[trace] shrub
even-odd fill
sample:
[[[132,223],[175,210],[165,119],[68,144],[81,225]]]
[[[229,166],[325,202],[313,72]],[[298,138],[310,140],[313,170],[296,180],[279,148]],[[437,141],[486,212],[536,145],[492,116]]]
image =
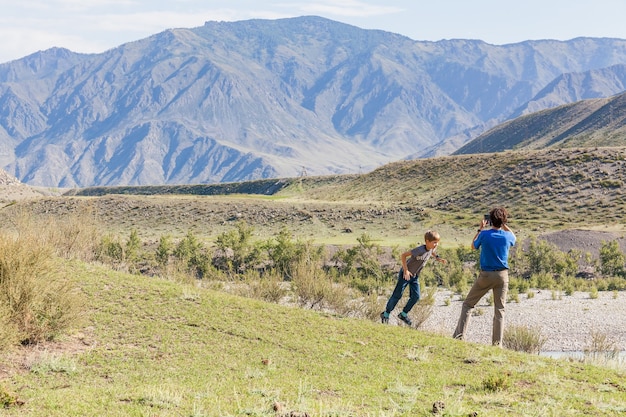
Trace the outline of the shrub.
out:
[[[556,281],[551,273],[544,272],[542,273],[534,274],[530,279],[536,282],[536,287],[540,289],[552,289],[556,287]]]
[[[526,251],[520,250],[516,250],[511,262],[516,273],[526,277],[534,274],[551,273],[562,275],[575,275],[578,270],[578,262],[581,257],[581,253],[573,249],[567,253],[560,251],[556,245],[548,243],[544,240],[533,237],[528,239],[528,248]]]
[[[323,259],[325,251],[323,246],[314,248],[312,244],[299,241],[292,241],[291,234],[287,228],[282,228],[275,238],[266,242],[261,246],[266,250],[273,269],[274,269],[288,280],[292,278],[294,266],[299,264],[304,261],[311,262],[317,262]]]
[[[584,353],[586,358],[597,360],[598,359],[613,359],[618,355],[620,351],[616,342],[604,332],[593,330],[590,333],[590,342],[584,349]]]
[[[531,287],[530,283],[531,284],[530,280],[521,278],[510,277],[509,282],[509,287],[511,290],[515,289],[520,293],[526,293]]]
[[[92,213],[88,209],[77,213],[71,213],[60,218],[44,215],[37,216],[24,210],[14,217],[15,221],[13,225],[18,235],[30,236],[34,235],[50,244],[56,255],[68,259],[77,259],[89,261],[94,259],[100,237],[96,222]]]
[[[464,293],[469,289],[469,285],[475,278],[473,270],[460,264],[451,264],[448,268],[447,273],[444,277],[443,282],[439,283],[433,283],[427,280],[425,281],[427,285],[438,285],[440,284],[448,288],[453,288],[458,293]]]
[[[159,244],[156,250],[155,254],[155,258],[159,266],[163,267],[168,264],[170,255],[172,255],[174,246],[170,235],[162,235],[159,239]]]
[[[496,392],[508,389],[510,385],[508,378],[504,375],[498,375],[494,376],[490,376],[483,380],[483,388],[488,391]]]
[[[625,272],[624,268],[625,258],[619,247],[617,240],[606,242],[602,242],[599,255],[600,259],[600,268],[603,275],[608,276],[623,276]]]
[[[253,244],[252,239],[253,228],[244,221],[239,221],[236,225],[236,230],[225,232],[219,235],[216,240],[216,246],[218,250],[216,261],[218,267],[231,272],[239,273],[244,271],[248,268],[256,266],[262,262],[262,248],[258,245]]]
[[[281,275],[274,271],[261,275],[260,274],[251,272],[246,273],[246,280],[249,290],[249,297],[275,303],[280,302],[289,292]]]
[[[299,305],[313,309],[316,308],[320,309],[331,304],[337,305],[337,297],[341,298],[344,295],[339,295],[335,290],[331,279],[318,264],[306,262],[302,262],[294,266],[294,271],[292,279],[292,289],[297,299]]]
[[[96,259],[104,263],[109,264],[121,263],[124,259],[124,250],[122,244],[110,234],[102,237],[96,251]]]
[[[196,284],[197,278],[195,274],[190,273],[187,263],[179,260],[175,259],[171,262],[169,262],[165,265],[160,267],[159,276],[163,279],[188,285],[192,285]]]
[[[432,314],[433,309],[435,301],[435,296],[437,291],[437,287],[428,287],[425,292],[422,292],[420,301],[415,305],[411,312],[411,316],[415,327],[420,328],[427,320]]]
[[[132,229],[130,233],[129,237],[125,245],[125,260],[132,262],[138,261],[139,257],[139,252],[141,248],[141,241],[136,230],[137,229]]]
[[[21,405],[22,403],[15,394],[7,390],[4,386],[0,386],[0,408],[4,408],[4,409],[16,406],[17,405]]]
[[[178,244],[173,251],[173,256],[179,260],[182,264],[186,266],[187,271],[195,277],[201,279],[208,275],[212,266],[212,260],[210,254],[203,244],[197,238],[190,230],[187,234]]]
[[[379,322],[380,320],[380,313],[385,309],[386,300],[381,300],[377,293],[372,293],[365,296],[362,300],[360,304],[360,315],[365,318]]]
[[[529,353],[540,353],[542,348],[548,339],[541,335],[541,331],[539,328],[524,326],[514,326],[507,326],[505,329],[503,341],[503,346],[509,349]]]
[[[54,256],[54,249],[37,234],[38,230],[33,230],[31,234],[21,234],[16,238],[0,234],[0,303],[3,307],[3,320],[8,327],[2,331],[16,334],[7,336],[9,340],[18,340],[24,344],[34,344],[47,340],[51,340],[73,325],[79,320],[80,305],[78,296],[72,283],[67,279],[59,274],[59,269]]]
[[[365,294],[372,292],[378,292],[386,282],[390,281],[394,271],[384,267],[380,262],[380,258],[384,253],[381,247],[373,242],[369,235],[365,233],[356,239],[358,244],[350,248],[337,251],[332,259],[338,266],[340,273],[354,278],[354,286],[359,289]]]

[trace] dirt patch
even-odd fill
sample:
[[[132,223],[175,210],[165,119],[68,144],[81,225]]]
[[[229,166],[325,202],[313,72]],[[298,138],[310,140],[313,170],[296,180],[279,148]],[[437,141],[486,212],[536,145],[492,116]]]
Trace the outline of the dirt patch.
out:
[[[88,335],[84,332],[80,332],[71,336],[65,337],[64,340],[43,342],[32,346],[22,346],[0,356],[0,381],[8,378],[17,373],[23,372],[27,372],[37,365],[56,358],[72,356],[82,353],[92,348],[96,343],[92,334]],[[93,332],[92,327],[84,330],[89,333]]]
[[[616,241],[619,243],[622,252],[626,252],[626,238],[623,233],[606,232],[589,230],[581,230],[573,229],[547,233],[539,237],[550,243],[555,245],[562,251],[566,252],[573,249],[579,250],[585,253],[589,252],[594,258],[598,259],[600,249],[605,242]]]

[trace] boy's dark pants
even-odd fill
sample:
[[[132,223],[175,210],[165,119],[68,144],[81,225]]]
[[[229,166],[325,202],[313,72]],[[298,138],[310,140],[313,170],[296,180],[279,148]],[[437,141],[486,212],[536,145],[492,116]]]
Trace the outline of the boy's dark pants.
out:
[[[419,275],[412,276],[408,281],[404,279],[404,270],[401,268],[398,274],[398,280],[393,292],[386,305],[386,312],[391,313],[401,298],[404,291],[407,285],[409,286],[409,299],[402,311],[408,314],[413,307],[420,299],[420,292]]]

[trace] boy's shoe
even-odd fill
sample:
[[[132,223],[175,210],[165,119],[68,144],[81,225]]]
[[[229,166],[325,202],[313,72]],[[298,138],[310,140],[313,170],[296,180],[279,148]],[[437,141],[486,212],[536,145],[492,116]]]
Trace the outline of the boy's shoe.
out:
[[[389,321],[389,314],[385,312],[381,312],[380,316],[383,324],[387,324]]]
[[[403,312],[401,312],[398,316],[399,319],[409,326],[412,326],[412,322],[410,318]]]

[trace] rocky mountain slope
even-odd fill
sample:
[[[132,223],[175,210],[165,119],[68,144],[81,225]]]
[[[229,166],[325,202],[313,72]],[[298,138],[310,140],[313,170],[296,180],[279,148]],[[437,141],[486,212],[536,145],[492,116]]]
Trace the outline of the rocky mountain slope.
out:
[[[528,109],[533,110],[582,98],[616,94],[624,89],[620,74],[626,64],[626,40],[577,38],[570,41],[532,41],[498,47],[474,40],[419,42],[388,32],[366,30],[313,16],[290,19],[208,23],[198,28],[169,30],[136,42],[125,44],[101,54],[83,55],[56,48],[0,65],[0,166],[28,185],[78,187],[97,185],[196,184],[340,173],[359,173],[399,159],[448,154],[488,129]],[[556,81],[567,74],[584,74],[592,71],[602,89],[584,88],[585,76],[571,76],[569,84]],[[551,85],[568,86],[548,94],[539,94]]]

